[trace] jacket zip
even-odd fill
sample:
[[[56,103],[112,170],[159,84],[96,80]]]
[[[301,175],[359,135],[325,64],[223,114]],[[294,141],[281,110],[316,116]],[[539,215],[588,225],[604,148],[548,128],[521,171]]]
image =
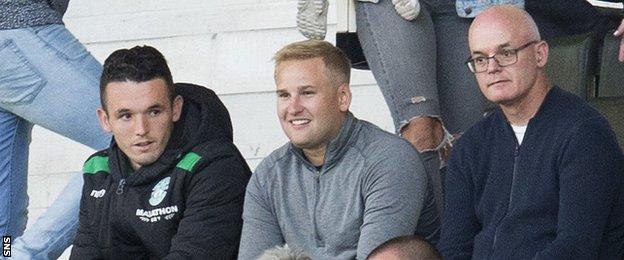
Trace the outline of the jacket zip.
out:
[[[499,232],[499,229],[502,222],[507,216],[511,207],[513,201],[513,197],[514,189],[515,178],[517,174],[517,167],[519,159],[519,146],[517,142],[514,151],[514,162],[513,166],[512,179],[508,204],[505,214],[499,223],[495,231],[495,233],[492,245],[492,250],[493,252],[496,247],[496,245]],[[490,257],[491,259],[491,254]]]
[[[318,247],[323,247],[324,242],[322,240],[319,233],[317,222],[317,216],[318,208],[317,210],[318,205],[320,189],[320,179],[321,175],[319,170],[317,170],[316,169],[314,179],[315,177],[314,194],[315,197],[314,206],[313,221],[314,233],[316,245]]]
[[[116,194],[119,195],[123,194],[123,190],[125,183],[125,178],[119,181],[118,186],[116,190]]]

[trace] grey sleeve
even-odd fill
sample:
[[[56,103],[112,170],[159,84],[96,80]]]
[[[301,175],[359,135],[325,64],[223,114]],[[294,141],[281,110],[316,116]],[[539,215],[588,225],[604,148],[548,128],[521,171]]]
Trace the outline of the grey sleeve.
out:
[[[246,190],[243,213],[243,226],[238,258],[239,260],[256,259],[266,250],[275,246],[284,244],[284,239],[277,221],[268,192],[262,183],[260,179],[266,176],[267,170],[265,164],[261,163],[252,176]]]
[[[378,152],[378,159],[369,165],[364,185],[363,192],[365,206],[362,226],[357,249],[357,259],[365,259],[378,246],[389,239],[399,236],[414,234],[417,226],[418,220],[422,210],[426,193],[427,180],[421,160],[413,149],[407,143],[398,145],[394,144],[386,146],[388,150]]]

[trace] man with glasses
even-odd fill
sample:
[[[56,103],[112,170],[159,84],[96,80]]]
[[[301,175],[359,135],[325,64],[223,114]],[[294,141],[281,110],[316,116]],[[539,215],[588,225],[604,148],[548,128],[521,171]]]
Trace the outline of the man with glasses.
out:
[[[446,179],[446,202],[439,248],[445,259],[622,259],[624,255],[624,156],[608,123],[600,114],[580,98],[557,87],[550,85],[544,70],[548,57],[548,44],[541,40],[535,23],[525,11],[509,6],[497,6],[489,9],[475,19],[469,31],[469,44],[471,56],[467,62],[468,67],[475,75],[481,91],[487,99],[499,105],[498,109],[469,129],[457,143],[452,153]]]

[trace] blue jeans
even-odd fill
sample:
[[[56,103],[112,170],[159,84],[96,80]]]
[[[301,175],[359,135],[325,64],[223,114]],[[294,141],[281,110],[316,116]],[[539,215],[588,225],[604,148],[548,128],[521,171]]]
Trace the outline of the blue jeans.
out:
[[[95,149],[103,149],[108,145],[110,138],[100,127],[95,114],[96,109],[99,105],[99,78],[102,68],[98,61],[94,59],[81,43],[62,25],[47,25],[38,27],[7,30],[0,30],[0,199],[0,234],[10,235],[14,238],[13,253],[14,258],[56,258],[71,244],[76,230],[82,185],[82,177],[79,173],[74,175],[59,197],[42,217],[21,237],[26,226],[28,201],[27,188],[27,165],[32,126],[36,124]]]
[[[359,39],[368,63],[379,86],[391,113],[397,134],[411,119],[427,116],[439,118],[451,133],[461,133],[482,117],[488,103],[478,88],[474,76],[463,63],[469,56],[467,32],[472,19],[459,18],[455,9],[455,0],[420,0],[421,10],[416,20],[408,21],[398,15],[390,0],[380,0],[377,4],[356,1],[356,20]],[[421,154],[432,182],[440,208],[441,207],[443,188],[443,177],[438,173],[439,157],[427,152]]]

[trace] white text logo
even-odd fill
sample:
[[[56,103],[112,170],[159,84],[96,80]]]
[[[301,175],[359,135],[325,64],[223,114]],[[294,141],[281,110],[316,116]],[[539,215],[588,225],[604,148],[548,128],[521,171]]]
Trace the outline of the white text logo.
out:
[[[103,189],[99,190],[92,190],[90,196],[94,197],[95,198],[100,198],[104,196],[106,191]]]
[[[159,208],[151,210],[137,209],[136,214],[142,221],[147,222],[155,222],[159,221],[163,217],[167,220],[168,220],[172,219],[174,215],[178,212],[178,208],[176,204],[173,206]]]

